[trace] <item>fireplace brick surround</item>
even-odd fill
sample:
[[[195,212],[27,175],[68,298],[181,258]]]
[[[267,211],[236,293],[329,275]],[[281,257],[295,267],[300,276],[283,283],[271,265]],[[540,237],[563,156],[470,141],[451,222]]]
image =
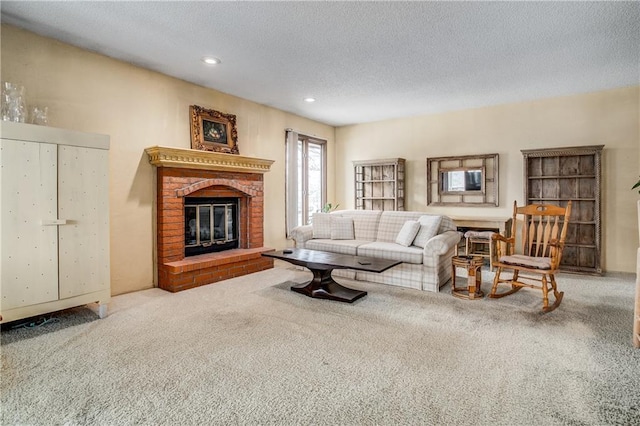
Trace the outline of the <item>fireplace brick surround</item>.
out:
[[[263,175],[273,161],[211,152],[159,147],[146,148],[150,162],[157,167],[157,255],[158,287],[171,292],[175,292],[212,283],[231,278],[273,268],[273,259],[262,257],[261,253],[273,250],[264,246],[264,208]],[[184,226],[184,200],[186,196],[193,197],[231,197],[239,199],[239,248],[218,252],[185,257]]]

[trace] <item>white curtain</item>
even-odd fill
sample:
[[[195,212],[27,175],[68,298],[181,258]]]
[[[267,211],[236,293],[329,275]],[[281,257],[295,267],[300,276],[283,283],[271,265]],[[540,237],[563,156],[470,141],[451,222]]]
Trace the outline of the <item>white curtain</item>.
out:
[[[298,133],[288,128],[286,132],[285,148],[286,152],[286,171],[285,180],[286,202],[286,209],[285,213],[286,217],[286,236],[290,239],[290,233],[292,229],[298,225],[298,187],[300,180],[298,174]]]

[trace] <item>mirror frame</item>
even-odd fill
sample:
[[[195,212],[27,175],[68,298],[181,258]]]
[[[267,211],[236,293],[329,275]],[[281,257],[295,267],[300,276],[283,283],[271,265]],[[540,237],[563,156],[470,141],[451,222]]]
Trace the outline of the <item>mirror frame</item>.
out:
[[[438,206],[494,207],[499,206],[499,186],[498,182],[499,174],[499,154],[490,154],[459,156],[437,157],[427,158],[427,205]],[[481,190],[447,191],[445,173],[453,171],[469,171],[472,170],[482,170]]]

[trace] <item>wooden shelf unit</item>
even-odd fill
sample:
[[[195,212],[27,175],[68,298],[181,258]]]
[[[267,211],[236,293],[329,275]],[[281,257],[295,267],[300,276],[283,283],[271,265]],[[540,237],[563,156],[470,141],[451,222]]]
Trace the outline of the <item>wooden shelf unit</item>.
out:
[[[603,145],[529,150],[522,150],[524,161],[524,187],[525,204],[551,204],[565,207],[570,199],[572,204],[571,222],[569,226],[561,263],[561,270],[579,273],[594,274],[601,274],[601,160]]]
[[[404,188],[405,176],[405,159],[401,158],[394,158],[390,159],[354,161],[355,201],[355,208],[362,210],[396,210],[403,211],[405,208]]]

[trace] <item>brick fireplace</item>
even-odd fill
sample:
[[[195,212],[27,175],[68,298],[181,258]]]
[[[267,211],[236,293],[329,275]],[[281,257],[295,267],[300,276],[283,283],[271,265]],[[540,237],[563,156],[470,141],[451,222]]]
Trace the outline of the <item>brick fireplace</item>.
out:
[[[157,167],[157,259],[158,287],[175,292],[267,269],[273,268],[273,259],[265,258],[260,254],[273,249],[264,247],[263,219],[264,215],[263,175],[274,161],[235,155],[195,150],[159,147],[146,148],[150,163]],[[238,248],[185,257],[185,201],[186,197],[209,199],[218,198],[227,199],[231,198],[238,199]]]

